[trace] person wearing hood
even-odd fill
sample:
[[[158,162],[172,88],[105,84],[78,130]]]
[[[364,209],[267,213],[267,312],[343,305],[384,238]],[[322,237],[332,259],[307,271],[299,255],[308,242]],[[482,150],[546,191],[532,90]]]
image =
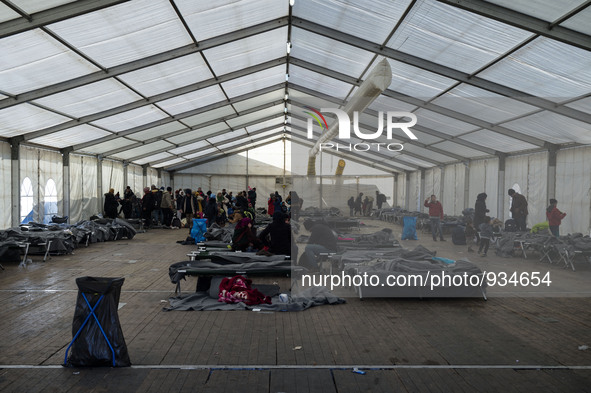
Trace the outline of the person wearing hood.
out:
[[[558,200],[554,199],[550,199],[550,204],[546,210],[546,214],[548,221],[549,225],[549,229],[553,235],[557,238],[559,237],[559,227],[563,218],[566,216],[566,213],[560,211],[557,207]]]
[[[113,219],[117,218],[118,212],[118,206],[119,204],[114,194],[114,189],[110,188],[108,193],[105,193],[104,212],[106,217]]]
[[[258,237],[264,246],[269,247],[269,253],[281,255],[291,255],[291,227],[288,221],[289,217],[287,214],[278,211],[273,213],[273,220],[271,224],[267,225],[265,229],[260,234]]]
[[[232,251],[252,251],[256,250],[260,248],[260,242],[257,238],[255,233],[256,229],[252,226],[252,220],[249,218],[242,218],[236,225],[232,239]]]
[[[480,226],[485,220],[486,215],[489,211],[486,206],[486,202],[487,194],[485,193],[481,193],[477,195],[477,199],[475,203],[473,225],[478,230]],[[479,244],[480,239],[477,234],[477,244]]]

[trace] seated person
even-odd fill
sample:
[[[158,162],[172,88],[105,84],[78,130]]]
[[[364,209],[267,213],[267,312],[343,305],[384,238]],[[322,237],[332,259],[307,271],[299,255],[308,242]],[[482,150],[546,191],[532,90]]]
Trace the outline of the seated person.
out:
[[[250,218],[242,218],[236,225],[232,239],[232,251],[240,251],[251,252],[260,249],[262,245],[256,236],[256,230],[253,226]]]
[[[270,254],[291,255],[291,227],[289,223],[289,217],[287,214],[280,212],[274,212],[272,223],[268,225],[258,236],[264,246],[268,246]]]
[[[299,263],[302,266],[310,270],[318,270],[319,265],[318,260],[319,253],[333,253],[337,252],[337,234],[325,223],[308,220],[304,222],[304,227],[311,232],[304,252],[300,258]]]

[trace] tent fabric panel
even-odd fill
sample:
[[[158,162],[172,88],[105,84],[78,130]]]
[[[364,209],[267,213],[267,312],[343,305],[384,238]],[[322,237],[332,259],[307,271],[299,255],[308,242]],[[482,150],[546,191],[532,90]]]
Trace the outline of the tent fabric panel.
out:
[[[536,148],[536,146],[511,137],[488,130],[482,130],[472,132],[466,135],[462,135],[460,139],[491,149],[506,153],[509,153]],[[483,153],[478,154],[474,149],[474,155],[483,155]],[[462,154],[465,150],[462,147]]]
[[[137,142],[128,139],[123,137],[113,139],[103,142],[85,147],[79,150],[79,152],[94,154],[100,154],[107,151],[120,148],[131,145],[137,143]]]
[[[591,146],[561,150],[557,152],[556,167],[556,195],[555,197],[558,201],[558,208],[562,211],[568,214],[563,220],[560,228],[561,235],[569,233],[581,232],[585,235],[591,235],[591,211],[590,207],[591,193],[591,172],[587,169],[591,167]]]
[[[138,147],[125,150],[114,154],[113,156],[123,160],[132,158],[136,156],[147,154],[157,150],[168,148],[174,146],[174,145],[167,142],[161,140]]]
[[[143,98],[125,86],[114,78],[110,78],[55,94],[32,101],[46,107],[66,114],[75,118],[79,118],[130,103]]]
[[[82,206],[83,192],[82,156],[73,154],[70,154],[69,159],[70,188],[69,193],[70,200],[69,201],[69,221],[73,224],[82,220],[83,216]]]
[[[380,44],[384,42],[394,26],[401,17],[410,3],[410,0],[396,1],[379,0],[375,1],[359,0],[352,2],[340,0],[329,1],[314,0],[302,2],[295,1],[293,15],[337,30],[345,31],[349,34]]]
[[[267,93],[258,95],[252,98],[247,99],[242,101],[238,101],[233,104],[232,105],[238,113],[257,107],[257,106],[284,99],[285,93],[285,89],[283,88]]]
[[[388,43],[388,47],[407,53],[468,73],[473,73],[509,50],[532,35],[528,32],[476,14],[471,12],[444,4],[430,1],[419,1],[413,8],[412,12],[403,22],[392,38]]]
[[[102,160],[102,192],[100,196],[102,203],[100,211],[103,211],[104,201],[104,194],[108,192],[110,188],[114,189],[115,194],[119,193],[122,199],[125,188],[123,174],[123,163],[119,161],[109,160]]]
[[[539,111],[538,108],[511,98],[492,93],[474,86],[462,84],[434,100],[433,103],[439,106],[494,124],[501,123],[508,120],[534,112]]]
[[[202,140],[206,139],[209,135],[214,135],[225,131],[229,132],[229,128],[224,122],[220,122],[210,126],[201,128],[193,131],[189,131],[185,133],[171,137],[167,138],[168,141],[175,144],[190,143],[195,141]]]
[[[581,11],[560,24],[560,26],[564,27],[580,32],[584,34],[591,35],[591,24],[589,24],[589,20],[591,20],[591,8],[587,7],[587,8]]]
[[[154,168],[148,167],[146,176],[147,182],[146,186],[157,185],[158,189],[160,187],[159,185],[160,181],[159,183],[158,171]]]
[[[156,105],[169,114],[176,115],[187,112],[194,109],[216,103],[225,100],[226,98],[219,86],[215,85],[178,96],[163,101],[159,101]]]
[[[417,117],[417,124],[446,134],[452,136],[456,136],[479,129],[478,126],[468,123],[422,108],[414,112]]]
[[[49,25],[48,28],[57,34],[79,50],[103,66],[107,68],[143,58],[193,43],[170,3],[162,1],[142,0],[134,0],[75,17]]]
[[[534,136],[551,143],[576,143],[587,144],[591,143],[591,132],[589,132],[589,124],[562,115],[547,111],[542,111],[526,117],[509,122],[504,124],[504,126],[513,130],[529,135]]]
[[[183,124],[177,121],[173,121],[175,122],[170,122],[157,126],[147,129],[143,131],[135,132],[126,136],[126,138],[131,139],[137,141],[144,141],[152,138],[163,137],[167,134],[176,132],[186,128]]]
[[[141,166],[130,164],[127,168],[127,177],[125,186],[130,186],[131,190],[135,193],[136,197],[141,198],[143,194],[143,189],[146,185],[144,184],[143,177],[143,169]]]
[[[270,116],[275,114],[279,117],[284,115],[284,104],[279,104],[274,106],[254,112],[242,115],[235,118],[229,119],[225,122],[231,127],[239,127],[244,124],[252,122],[264,117]]]
[[[136,164],[141,165],[148,164],[151,162],[156,161],[167,158],[173,157],[173,155],[167,152],[164,152],[160,153],[154,154],[148,157],[135,160],[134,161]]]
[[[478,74],[479,77],[540,97],[556,102],[560,102],[589,93],[591,82],[591,69],[589,65],[589,52],[585,50],[544,37],[538,37],[532,42],[521,48],[507,57]]]
[[[201,54],[190,54],[158,64],[142,68],[123,74],[118,77],[124,82],[132,87],[141,94],[148,97],[169,91],[209,79],[213,77]]]
[[[285,65],[274,67],[264,70],[242,77],[230,80],[221,84],[229,98],[231,98],[239,96],[271,86],[286,82]]]
[[[531,16],[551,22],[555,21],[561,17],[567,12],[575,8],[584,2],[581,0],[562,0],[559,2],[539,0],[490,0],[491,3]]]
[[[484,192],[487,196],[485,203],[490,212],[486,214],[491,217],[501,217],[497,211],[498,187],[498,159],[494,158],[494,159],[475,160],[470,162],[469,173],[469,195],[468,208],[474,208],[477,195]]]
[[[188,126],[193,127],[200,126],[204,124],[212,121],[234,116],[236,115],[236,111],[231,105],[227,105],[220,108],[213,109],[206,112],[191,116],[185,117],[181,119],[182,123]],[[218,125],[222,123],[223,122],[219,122]]]
[[[582,99],[571,102],[565,105],[567,106],[577,110],[591,114],[591,97],[587,97]]]
[[[508,188],[513,188],[517,192],[525,196],[528,202],[528,208],[529,214],[527,218],[527,226],[530,228],[537,223],[545,221],[545,210],[548,205],[546,198],[547,194],[547,176],[548,154],[544,152],[534,154],[515,156],[506,158],[505,175],[505,183],[506,189],[504,193],[504,216],[505,220],[510,218],[510,214],[509,209],[511,205],[511,199],[507,193]]]
[[[300,86],[327,94],[333,97],[341,99],[345,99],[353,87],[352,85],[330,77],[322,75],[312,71],[293,65],[290,68],[289,81]]]
[[[466,169],[463,163],[458,164],[447,165],[444,169],[443,195],[439,199],[443,206],[444,214],[451,215],[462,215],[462,211],[465,209],[464,202],[464,185]]]
[[[0,136],[5,137],[11,137],[46,128],[68,121],[70,119],[27,103],[22,104],[6,108],[0,110],[0,124],[2,124],[0,131]]]
[[[11,2],[17,6],[28,14],[31,14],[63,5],[71,2],[74,0],[45,0],[41,1],[35,0],[12,0]]]
[[[15,19],[20,17],[20,14],[10,8],[4,4],[0,2],[0,23],[10,20]]]
[[[174,2],[183,15],[186,22],[197,41],[201,41],[242,29],[288,15],[288,2],[280,1],[256,0],[246,1],[220,0],[213,2],[186,0],[178,0]]]
[[[282,28],[269,31],[208,49],[204,50],[203,54],[209,63],[215,75],[220,76],[249,67],[286,56],[287,26]]]
[[[2,91],[12,94],[19,94],[51,85],[95,72],[99,69],[91,64],[43,31],[36,29],[2,38],[0,42],[0,53],[2,53],[2,63],[0,63],[0,72],[2,76]]]
[[[31,139],[30,142],[60,149],[70,146],[98,139],[112,134],[111,133],[100,129],[87,124],[84,124],[79,126],[52,133],[36,138]]]
[[[91,124],[101,127],[114,132],[120,132],[152,122],[166,118],[168,116],[154,105],[148,105],[141,107],[111,116],[94,121]]]
[[[357,78],[361,77],[368,65],[374,57],[373,53],[347,44],[324,37],[309,31],[293,27],[291,41],[300,43],[292,48],[290,56],[349,76]]]

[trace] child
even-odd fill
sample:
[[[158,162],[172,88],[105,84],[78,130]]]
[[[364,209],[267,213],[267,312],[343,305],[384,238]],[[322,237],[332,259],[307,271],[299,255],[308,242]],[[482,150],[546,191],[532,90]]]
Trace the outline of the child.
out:
[[[489,216],[485,216],[484,222],[480,224],[479,228],[480,232],[480,245],[478,253],[479,253],[481,257],[486,257],[490,242],[493,235],[493,228],[491,224],[490,225],[491,219]],[[481,253],[483,250],[484,249],[484,253]]]
[[[471,246],[477,233],[477,232],[473,225],[471,220],[468,220],[466,223],[465,233],[466,241],[468,245],[468,252],[474,252],[474,251]]]

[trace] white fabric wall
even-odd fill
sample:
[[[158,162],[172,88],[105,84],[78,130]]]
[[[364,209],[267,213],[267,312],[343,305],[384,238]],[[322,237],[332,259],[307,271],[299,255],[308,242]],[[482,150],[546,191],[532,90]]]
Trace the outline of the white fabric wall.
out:
[[[449,215],[462,215],[462,211],[464,210],[464,191],[465,171],[465,167],[463,163],[448,165],[444,169],[443,195],[439,197],[442,202],[444,214]]]
[[[422,197],[422,202],[433,194],[440,198],[441,198],[441,174],[442,170],[437,167],[435,168],[430,168],[425,171],[425,189],[424,194]]]
[[[85,156],[70,154],[70,223],[75,223],[82,220],[87,220],[93,215],[99,213],[99,208],[97,196],[97,159],[90,156]]]
[[[10,144],[4,142],[0,142],[0,228],[6,228],[11,227],[11,151]]]
[[[44,216],[45,188],[49,179],[53,179],[56,185],[57,193],[57,215],[63,214],[63,168],[62,155],[58,152],[35,148],[24,145],[20,147],[20,172],[19,187],[25,177],[29,177],[32,184],[34,193],[33,198],[34,207],[33,220],[37,222],[43,222]]]
[[[558,151],[557,155],[556,176],[556,198],[558,201],[558,208],[567,214],[560,227],[560,233],[563,234],[579,232],[589,235],[591,230],[591,169],[591,147],[582,147]]]
[[[420,194],[420,171],[415,171],[410,174],[409,202],[408,211],[422,211],[422,202]]]
[[[143,189],[146,185],[144,184],[143,177],[143,169],[141,166],[129,164],[127,170],[127,180],[125,186],[129,186],[136,195],[141,198],[143,194]]]
[[[474,208],[477,195],[480,193],[485,192],[487,196],[486,202],[487,208],[491,211],[487,214],[492,217],[499,217],[499,212],[497,212],[497,207],[498,171],[499,159],[488,159],[484,160],[470,161],[469,186],[469,196],[468,207]]]
[[[159,188],[160,187],[159,182],[160,184],[158,177],[158,172],[156,169],[148,167],[147,170],[147,186],[150,187],[151,185],[155,185]]]
[[[406,208],[405,204],[406,192],[406,178],[405,174],[399,174],[398,176],[397,183],[397,187],[396,191],[397,195],[397,201],[396,205],[402,208]]]
[[[105,198],[103,194],[108,192],[110,188],[114,188],[115,194],[118,192],[122,195],[125,189],[124,181],[123,176],[123,163],[119,161],[107,160],[102,160],[102,188],[101,197]]]
[[[170,176],[169,172],[163,170],[162,172],[161,170],[161,177],[160,181],[162,187],[163,185],[165,188],[171,186]]]
[[[505,175],[505,189],[512,188],[514,184],[518,184],[521,191],[520,193],[525,196],[528,202],[528,208],[529,214],[527,220],[527,226],[530,227],[538,223],[546,221],[545,211],[548,205],[547,196],[547,177],[548,153],[544,152],[532,154],[506,158]],[[511,199],[505,190],[504,194],[505,202],[504,216],[506,221],[510,216],[509,210],[511,203]]]

